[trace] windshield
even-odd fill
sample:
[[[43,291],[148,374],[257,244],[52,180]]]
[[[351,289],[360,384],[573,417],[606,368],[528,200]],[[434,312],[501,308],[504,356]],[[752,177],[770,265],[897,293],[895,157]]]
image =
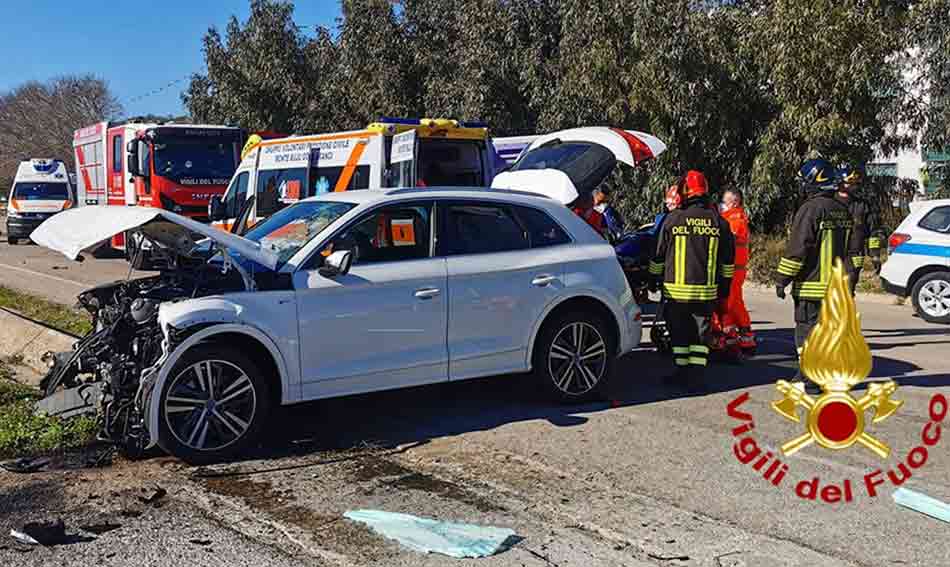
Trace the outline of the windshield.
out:
[[[314,201],[306,201],[284,208],[257,225],[243,236],[248,239],[260,243],[262,247],[274,251],[278,257],[278,268],[286,262],[312,239],[322,232],[325,228],[357,205],[350,203]]]
[[[45,182],[23,182],[15,184],[12,195],[15,199],[28,201],[39,200],[55,200],[64,201],[69,199],[69,193],[67,184],[63,183]]]
[[[234,137],[204,138],[195,138],[162,136],[154,144],[154,170],[156,174],[176,181],[195,179],[194,184],[226,184],[236,169],[236,153]]]

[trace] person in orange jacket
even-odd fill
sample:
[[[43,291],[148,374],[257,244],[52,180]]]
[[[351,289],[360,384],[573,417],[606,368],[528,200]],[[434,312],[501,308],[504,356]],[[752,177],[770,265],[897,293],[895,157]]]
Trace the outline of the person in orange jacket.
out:
[[[750,234],[748,217],[744,209],[742,192],[738,189],[726,189],[720,207],[722,217],[727,221],[735,238],[735,272],[729,297],[721,302],[713,319],[712,328],[714,340],[719,342],[713,346],[727,350],[738,349],[745,354],[751,354],[756,346],[756,340],[751,328],[751,320],[744,302],[742,287],[746,278],[749,258],[749,246]]]

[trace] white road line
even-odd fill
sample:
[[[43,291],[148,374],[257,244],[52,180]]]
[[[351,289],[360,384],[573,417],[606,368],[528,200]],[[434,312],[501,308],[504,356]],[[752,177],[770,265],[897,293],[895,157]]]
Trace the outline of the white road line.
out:
[[[95,284],[84,283],[55,276],[7,264],[0,263],[0,267],[1,267],[28,274],[45,278],[55,281],[72,285],[77,287],[86,288],[90,287]]]

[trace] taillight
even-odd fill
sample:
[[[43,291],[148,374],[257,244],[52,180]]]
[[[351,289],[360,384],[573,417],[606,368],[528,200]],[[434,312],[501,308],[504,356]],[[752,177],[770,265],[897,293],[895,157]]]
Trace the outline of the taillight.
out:
[[[899,246],[911,240],[911,236],[907,234],[899,233],[894,233],[889,237],[888,244],[888,251],[892,252]]]
[[[61,210],[65,210],[70,208],[72,207],[72,203],[70,200],[66,200],[63,205]]]

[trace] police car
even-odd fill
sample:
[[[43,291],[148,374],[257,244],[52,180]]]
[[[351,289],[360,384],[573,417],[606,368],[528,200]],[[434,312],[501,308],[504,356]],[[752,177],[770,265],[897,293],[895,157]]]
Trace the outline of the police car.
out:
[[[74,201],[73,195],[65,165],[62,161],[49,159],[30,159],[19,164],[9,196],[7,216],[7,240],[9,244],[17,244],[20,239],[28,239],[33,230],[49,217],[72,206]]]
[[[888,242],[889,256],[882,268],[881,277],[885,290],[902,297],[911,296],[916,313],[927,322],[950,324],[950,199],[944,199],[911,203],[911,212],[890,237]]]

